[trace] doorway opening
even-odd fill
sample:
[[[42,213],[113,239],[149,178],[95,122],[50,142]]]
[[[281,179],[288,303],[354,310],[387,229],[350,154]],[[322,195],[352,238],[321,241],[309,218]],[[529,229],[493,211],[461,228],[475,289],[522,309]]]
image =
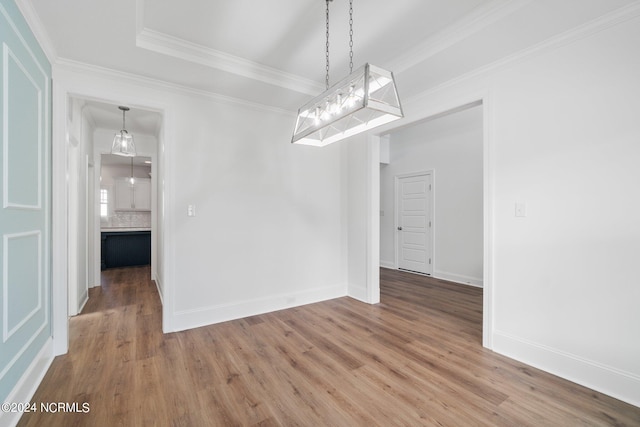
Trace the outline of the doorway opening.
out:
[[[485,169],[485,120],[482,102],[478,101],[441,113],[388,133],[380,138],[380,264],[382,268],[405,271],[465,285],[483,288],[485,273]]]
[[[91,295],[91,288],[100,287],[103,280],[102,273],[105,269],[117,267],[146,266],[150,281],[154,279],[158,266],[159,223],[157,206],[161,197],[156,181],[158,176],[157,160],[162,118],[160,113],[132,107],[127,117],[127,130],[134,136],[137,149],[137,157],[129,158],[110,154],[114,134],[122,128],[122,117],[117,104],[79,97],[69,96],[68,101],[67,131],[69,136],[69,147],[67,151],[68,195],[68,254],[67,258],[68,278],[68,316],[81,314]]]
[[[101,164],[99,194],[99,211],[101,237],[100,252],[100,271],[115,268],[146,265],[151,265],[151,218],[152,210],[151,195],[152,161],[150,157],[140,156],[129,158],[116,155],[102,153],[101,158]]]

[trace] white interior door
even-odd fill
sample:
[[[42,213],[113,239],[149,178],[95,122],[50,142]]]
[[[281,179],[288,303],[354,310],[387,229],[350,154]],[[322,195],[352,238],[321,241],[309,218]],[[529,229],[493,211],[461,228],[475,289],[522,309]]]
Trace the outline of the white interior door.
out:
[[[432,228],[431,208],[432,204],[432,173],[421,173],[407,176],[400,176],[396,178],[396,188],[397,200],[396,205],[397,249],[397,268],[427,274],[432,274],[432,256],[431,252]]]

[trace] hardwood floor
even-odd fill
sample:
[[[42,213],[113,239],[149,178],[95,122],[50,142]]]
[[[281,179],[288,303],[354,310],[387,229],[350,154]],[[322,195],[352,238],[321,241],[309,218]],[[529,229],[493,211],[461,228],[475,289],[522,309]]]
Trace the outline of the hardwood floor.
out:
[[[369,306],[347,297],[163,336],[161,329],[161,308],[155,285],[150,280],[148,267],[109,270],[104,273],[102,288],[91,289],[90,299],[82,314],[70,320],[70,353],[56,358],[34,397],[32,402],[88,402],[89,413],[30,413],[23,416],[19,426],[295,426],[397,426],[439,425],[453,426],[577,426],[640,426],[640,409],[486,350],[481,346],[482,294],[479,289],[385,269],[381,269],[381,305]]]

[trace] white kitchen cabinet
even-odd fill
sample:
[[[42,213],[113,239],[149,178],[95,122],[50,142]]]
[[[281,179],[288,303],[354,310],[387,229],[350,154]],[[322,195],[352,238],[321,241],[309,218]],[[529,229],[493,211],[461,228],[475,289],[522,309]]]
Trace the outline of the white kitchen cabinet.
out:
[[[147,178],[135,178],[133,186],[130,182],[130,178],[126,177],[115,179],[115,197],[114,210],[141,211],[151,211],[151,180]]]
[[[133,196],[134,204],[136,210],[140,210],[151,211],[151,179],[136,179],[134,187],[134,192]]]
[[[133,190],[130,183],[129,178],[117,178],[113,180],[115,184],[114,193],[114,210],[132,210]]]

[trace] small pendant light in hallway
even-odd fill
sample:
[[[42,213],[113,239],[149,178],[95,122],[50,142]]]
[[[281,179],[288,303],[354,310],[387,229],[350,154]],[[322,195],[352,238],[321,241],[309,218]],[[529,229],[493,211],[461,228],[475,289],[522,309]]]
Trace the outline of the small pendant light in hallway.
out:
[[[136,157],[136,151],[134,142],[133,135],[129,134],[125,127],[125,113],[130,110],[128,107],[120,106],[118,108],[122,111],[123,117],[123,121],[122,130],[118,133],[115,134],[112,146],[111,153],[117,155],[128,157]]]

